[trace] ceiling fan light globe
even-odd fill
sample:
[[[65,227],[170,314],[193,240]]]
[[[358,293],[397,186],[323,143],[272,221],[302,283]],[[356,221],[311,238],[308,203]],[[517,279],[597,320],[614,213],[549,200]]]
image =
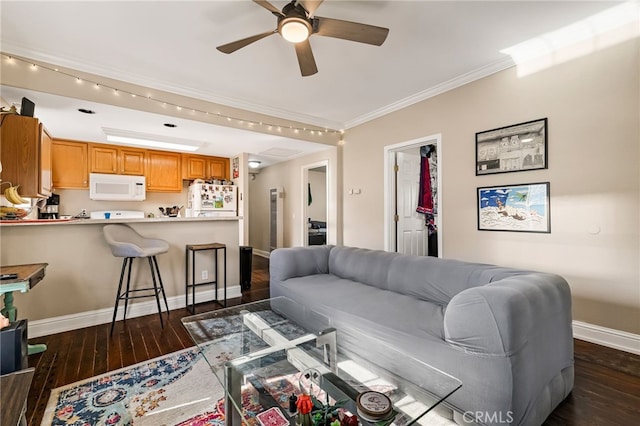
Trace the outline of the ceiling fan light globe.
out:
[[[309,37],[310,33],[310,25],[302,19],[291,18],[284,21],[283,22],[280,27],[280,33],[283,38],[288,41],[292,43],[298,43],[304,41]]]

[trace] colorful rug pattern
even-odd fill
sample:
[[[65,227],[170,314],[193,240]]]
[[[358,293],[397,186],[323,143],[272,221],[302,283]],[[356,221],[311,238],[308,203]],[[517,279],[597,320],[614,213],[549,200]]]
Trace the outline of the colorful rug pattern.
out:
[[[51,419],[45,414],[43,425],[63,426],[108,425],[132,425],[129,408],[134,407],[135,413],[141,415],[160,406],[166,398],[164,387],[183,377],[192,367],[194,362],[200,355],[196,347],[181,352],[113,372],[85,381],[54,390],[50,399],[56,399],[55,410]]]
[[[89,426],[176,425],[185,426],[224,425],[224,392],[198,348],[194,347],[59,388],[52,391],[41,426]],[[205,325],[209,332],[223,337],[218,339],[206,349],[208,361],[215,359],[220,363],[267,345],[252,334],[241,336],[242,323],[236,318],[212,319]],[[255,415],[264,410],[258,402],[258,392],[250,386],[243,390],[243,406],[247,409],[248,426],[259,425]],[[288,396],[296,389],[285,380],[275,387],[265,384],[277,400],[282,403],[283,409],[287,408]],[[296,330],[287,329],[289,333]]]
[[[57,389],[52,392],[42,425],[65,426],[111,426],[154,425],[198,426],[213,425],[222,426],[225,418],[223,392],[196,347],[154,360]],[[298,379],[277,378],[264,385],[283,408],[287,408],[289,394],[300,392],[291,382]],[[248,426],[259,426],[256,415],[264,410],[259,401],[259,394],[252,386],[246,386],[242,394]],[[205,380],[197,381],[197,376]],[[190,401],[199,401],[195,405]],[[179,383],[183,378],[185,383]]]

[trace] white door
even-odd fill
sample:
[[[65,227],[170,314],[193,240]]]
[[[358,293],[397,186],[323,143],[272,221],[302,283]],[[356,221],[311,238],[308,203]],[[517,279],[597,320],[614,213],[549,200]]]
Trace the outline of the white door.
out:
[[[421,158],[419,154],[419,148],[414,150],[396,153],[396,163],[397,167],[396,178],[396,205],[397,225],[396,232],[397,240],[396,251],[405,254],[424,256],[428,255],[428,232],[425,223],[425,215],[416,212],[418,201],[420,178],[420,168]]]

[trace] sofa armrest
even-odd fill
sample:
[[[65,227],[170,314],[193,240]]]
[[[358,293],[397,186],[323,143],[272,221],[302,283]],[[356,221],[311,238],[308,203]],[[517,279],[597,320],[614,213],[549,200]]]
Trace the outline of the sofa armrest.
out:
[[[511,356],[528,345],[553,345],[566,355],[572,356],[573,352],[571,313],[571,298],[570,289],[566,281],[558,275],[539,273],[529,273],[510,277],[482,286],[464,290],[453,297],[446,309],[444,317],[444,329],[446,341],[468,352],[496,356]]]
[[[280,248],[271,252],[269,266],[271,283],[278,283],[294,277],[299,277],[316,274],[324,274],[328,273],[328,262],[330,250],[333,246],[324,246],[295,247],[291,248]]]

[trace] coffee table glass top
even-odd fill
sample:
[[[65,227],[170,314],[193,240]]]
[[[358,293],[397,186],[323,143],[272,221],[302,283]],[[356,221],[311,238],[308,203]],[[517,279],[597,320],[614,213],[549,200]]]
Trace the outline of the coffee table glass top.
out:
[[[460,381],[422,362],[389,348],[390,354],[400,362],[408,362],[420,369],[422,378],[415,383],[400,377],[367,359],[367,348],[357,351],[343,352],[336,344],[341,329],[332,329],[331,319],[286,298],[276,298],[204,313],[183,318],[183,324],[225,391],[226,425],[239,425],[242,421],[263,411],[267,414],[277,410],[279,426],[296,423],[296,413],[290,410],[290,397],[309,394],[325,405],[326,410],[313,410],[316,418],[329,411],[343,415],[357,414],[362,424],[407,425],[415,422],[461,387]],[[372,390],[386,395],[393,403],[393,412],[379,418],[357,409],[356,401],[361,393]],[[312,330],[305,329],[277,312],[294,312],[297,319],[304,318],[304,323],[318,325]],[[254,418],[254,424],[260,426],[260,422]],[[273,417],[263,423],[273,422]]]

